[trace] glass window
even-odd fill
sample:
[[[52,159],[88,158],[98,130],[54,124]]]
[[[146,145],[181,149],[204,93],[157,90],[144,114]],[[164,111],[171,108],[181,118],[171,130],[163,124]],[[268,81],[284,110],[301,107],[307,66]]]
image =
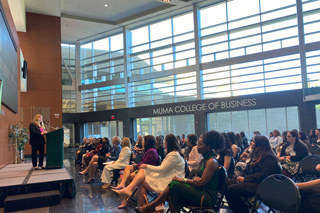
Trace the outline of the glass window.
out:
[[[123,136],[123,121],[104,121],[100,122],[88,123],[84,124],[84,132],[85,137],[89,138],[90,137],[100,138],[101,137],[106,137],[110,139],[115,136],[119,136],[121,139]]]
[[[183,134],[187,135],[188,134],[194,134],[195,132],[194,121],[194,115],[177,115],[175,116],[168,116],[148,118],[139,118],[135,119],[135,121],[136,127],[135,125],[136,133],[135,137],[136,139],[138,135],[146,135],[151,134],[155,136],[162,135],[166,136],[168,134],[173,134],[181,136]]]
[[[277,108],[261,109],[253,110],[237,111],[227,112],[207,113],[207,119],[208,131],[213,129],[222,132],[232,131],[239,134],[242,130],[249,138],[253,137],[253,131],[259,131],[263,135],[268,136],[268,132],[271,132],[275,129],[279,130],[280,132],[295,129],[299,130],[299,122],[298,107],[295,106],[291,107]]]

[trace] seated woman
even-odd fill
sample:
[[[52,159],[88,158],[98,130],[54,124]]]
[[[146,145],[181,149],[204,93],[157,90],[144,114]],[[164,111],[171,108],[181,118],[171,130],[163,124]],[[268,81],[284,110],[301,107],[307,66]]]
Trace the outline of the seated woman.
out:
[[[75,161],[76,163],[80,163],[81,161],[81,157],[85,152],[86,154],[85,146],[87,142],[88,141],[86,137],[83,138],[83,142],[80,146],[79,144],[79,149],[76,151],[75,156]]]
[[[120,152],[118,160],[114,161],[111,163],[107,165],[105,165],[101,176],[102,182],[108,185],[110,185],[111,181],[111,172],[115,169],[124,169],[129,163],[131,155],[131,146],[130,139],[126,137],[122,139],[121,146],[121,152]]]
[[[293,130],[287,133],[287,139],[288,143],[282,147],[279,159],[282,165],[283,169],[283,174],[291,178],[293,176],[298,172],[299,163],[304,157],[308,156],[308,149],[305,144],[299,141],[298,132]]]
[[[99,159],[102,158],[103,158],[105,163],[106,159],[105,156],[109,151],[110,147],[110,143],[108,138],[104,137],[103,139],[102,137],[102,149],[94,156],[92,158],[87,168],[81,172],[79,172],[79,174],[84,175],[84,174],[88,174],[90,170],[90,175],[89,180],[93,179],[93,177],[96,171],[96,169],[98,166]]]
[[[320,179],[315,179],[317,180],[312,180],[307,182],[301,183],[296,183],[296,184],[299,189],[301,197],[301,212],[315,213],[320,211],[320,205],[319,207],[320,199]],[[319,163],[316,167],[320,174],[320,165]]]
[[[156,150],[158,154],[159,157],[160,155],[161,159],[162,161],[165,157],[165,153],[163,145],[163,138],[164,140],[163,136],[157,136],[156,139]]]
[[[233,154],[232,157],[236,160],[234,161],[238,162],[240,156],[239,152],[239,148],[237,144],[237,140],[235,135],[234,132],[228,132],[227,135],[229,136],[231,144],[231,150]]]
[[[112,189],[121,195],[128,197],[132,195],[134,189],[138,186],[138,200],[137,204],[142,205],[144,196],[142,195],[146,194],[146,190],[151,191],[158,192],[162,192],[167,186],[171,181],[173,177],[178,176],[184,177],[185,171],[185,162],[182,155],[181,150],[176,138],[174,134],[168,134],[165,138],[165,147],[167,151],[167,155],[163,160],[160,166],[155,166],[144,164],[141,165],[139,170],[135,177],[132,181],[126,188],[120,190]]]
[[[185,153],[185,160],[189,161],[188,162],[189,168],[190,173],[193,170],[198,168],[201,160],[203,159],[203,157],[199,152],[198,154],[197,141],[197,136],[193,134],[188,134],[190,135],[187,135],[186,143],[187,147]]]
[[[82,164],[83,162],[83,168],[88,165],[94,155],[95,155],[101,151],[103,144],[102,146],[102,141],[99,137],[98,139],[93,139],[93,144],[94,150],[92,150],[88,153],[84,154],[82,160],[83,158]]]
[[[197,170],[193,179],[187,179],[182,177],[176,176],[173,179],[173,180],[164,190],[158,197],[155,201],[152,202],[145,206],[139,207],[136,208],[136,212],[148,212],[154,210],[156,206],[162,203],[167,200],[169,201],[170,212],[179,212],[184,207],[188,205],[199,205],[203,196],[204,196],[203,203],[204,206],[209,206],[216,202],[216,196],[218,185],[218,170],[219,166],[217,160],[214,159],[214,154],[213,150],[217,151],[223,149],[225,144],[225,140],[223,136],[216,131],[212,131],[205,133],[199,138],[197,148],[198,146],[198,151],[204,158],[203,162]]]
[[[155,140],[154,136],[150,135],[146,135],[148,136],[144,136],[144,145],[145,151],[141,159],[141,162],[137,164],[127,165],[124,170],[123,175],[121,182],[117,187],[112,187],[115,189],[119,190],[125,188],[129,181],[133,179],[136,173],[140,168],[141,164],[146,164],[156,166],[158,166],[158,155],[156,150],[155,149]],[[128,199],[124,199],[122,203],[118,208],[126,208]],[[110,185],[106,184],[102,186],[102,188],[106,188]]]
[[[235,179],[227,181],[227,189],[225,195],[230,208],[234,213],[242,213],[249,212],[249,210],[245,203],[240,197],[248,198],[254,196],[259,185],[264,179],[270,175],[275,174],[282,173],[277,159],[272,150],[268,139],[264,136],[255,136],[252,142],[252,147],[251,160],[247,165],[245,170],[243,176],[239,176]]]
[[[225,139],[225,145],[223,150],[218,150],[219,152],[219,157],[217,157],[218,163],[223,166],[228,172],[228,176],[231,173],[233,173],[233,171],[231,171],[232,168],[230,166],[233,155],[231,148],[231,143],[229,138],[227,134],[226,133],[222,133]],[[229,169],[230,168],[230,171]]]

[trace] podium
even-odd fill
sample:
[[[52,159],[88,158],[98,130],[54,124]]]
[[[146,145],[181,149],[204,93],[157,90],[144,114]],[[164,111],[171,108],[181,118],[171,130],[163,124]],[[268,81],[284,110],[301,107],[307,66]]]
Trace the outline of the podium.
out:
[[[47,141],[46,142],[46,165],[45,169],[52,169],[61,168],[63,167],[64,151],[63,147],[64,133],[63,128],[56,130],[46,134]]]

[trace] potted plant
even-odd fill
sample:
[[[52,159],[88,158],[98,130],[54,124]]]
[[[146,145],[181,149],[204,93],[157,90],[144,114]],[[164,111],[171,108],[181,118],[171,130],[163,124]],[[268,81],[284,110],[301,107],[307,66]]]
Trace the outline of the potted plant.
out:
[[[14,146],[15,150],[15,163],[19,162],[18,161],[18,156],[20,161],[23,159],[23,150],[25,149],[25,145],[29,140],[28,128],[23,128],[19,125],[21,124],[19,122],[18,124],[9,126],[9,144]],[[19,152],[19,157],[18,155]]]

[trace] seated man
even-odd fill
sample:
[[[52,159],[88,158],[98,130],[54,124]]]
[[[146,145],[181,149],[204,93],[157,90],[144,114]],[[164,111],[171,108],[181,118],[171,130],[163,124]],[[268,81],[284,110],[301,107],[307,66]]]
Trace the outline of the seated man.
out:
[[[315,212],[319,212],[320,210],[320,179],[316,179],[318,180],[314,180],[302,183],[298,183],[296,184],[298,187],[300,192],[301,198],[301,206],[302,204],[301,212],[306,212],[310,213]],[[320,173],[320,165],[319,163],[316,167],[316,168]]]
[[[144,145],[145,151],[141,159],[141,162],[137,164],[127,165],[124,170],[123,177],[121,182],[118,187],[113,188],[119,190],[125,188],[129,181],[129,177],[131,181],[133,179],[135,175],[135,171],[139,170],[140,169],[140,165],[145,164],[147,164],[157,166],[158,164],[158,156],[157,152],[155,148],[155,140],[154,136],[150,135],[146,135],[148,136],[144,136]],[[126,207],[128,199],[124,199],[122,203],[118,208],[120,209]],[[106,185],[103,185],[102,188],[106,188]]]

